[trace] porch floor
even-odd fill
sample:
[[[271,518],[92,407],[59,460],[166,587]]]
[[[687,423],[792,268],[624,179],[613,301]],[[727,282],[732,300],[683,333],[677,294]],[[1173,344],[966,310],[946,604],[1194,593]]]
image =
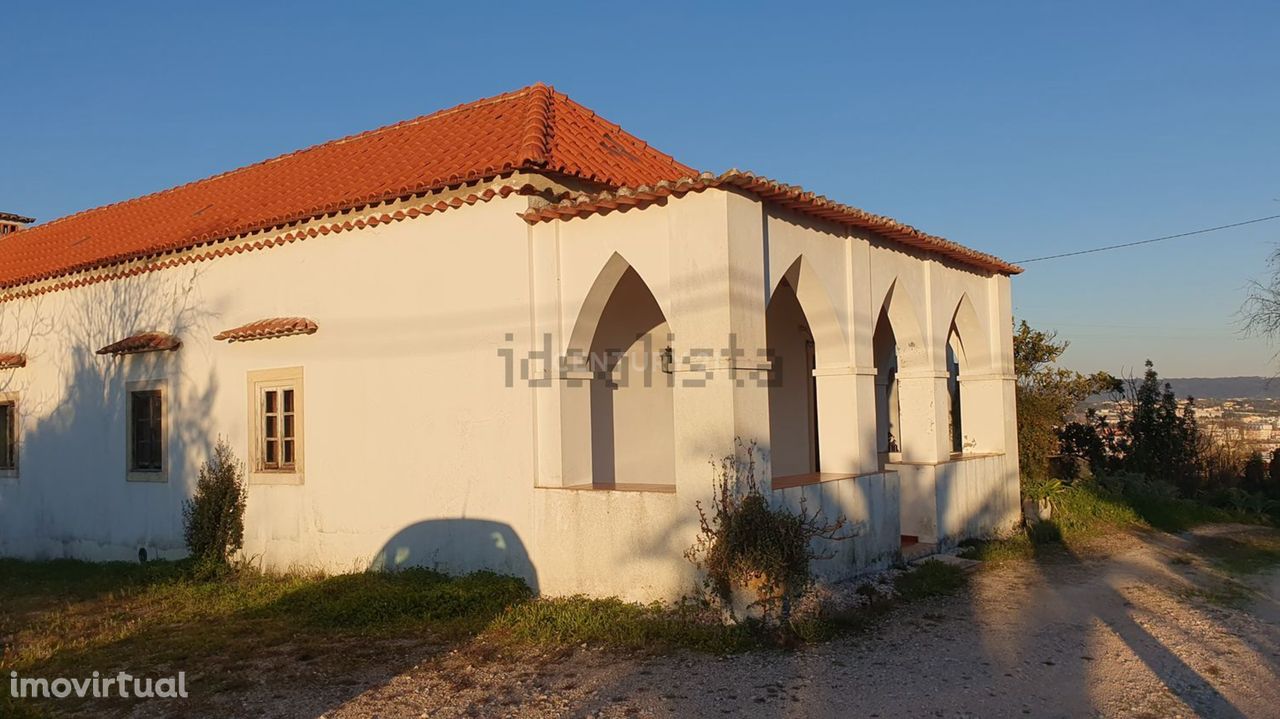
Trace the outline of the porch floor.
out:
[[[938,545],[934,543],[919,542],[915,537],[903,536],[902,541],[901,550],[903,561],[909,563],[937,553],[938,549]]]

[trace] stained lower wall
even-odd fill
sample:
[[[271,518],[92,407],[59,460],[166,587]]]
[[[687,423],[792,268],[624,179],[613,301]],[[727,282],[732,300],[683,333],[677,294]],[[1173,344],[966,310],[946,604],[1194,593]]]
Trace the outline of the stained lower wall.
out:
[[[886,472],[811,484],[772,491],[774,499],[794,512],[806,511],[828,523],[844,518],[845,526],[839,533],[845,538],[838,541],[817,540],[815,549],[830,556],[815,562],[814,573],[824,580],[835,581],[851,577],[863,572],[888,566],[900,557],[900,525],[898,509],[900,496],[900,484],[897,472]]]
[[[1003,454],[993,454],[960,458],[939,464],[889,464],[901,477],[902,484],[900,509],[902,533],[918,537],[920,541],[939,544],[944,549],[965,539],[998,535],[1012,530],[1020,520],[1018,469],[1016,459]]]

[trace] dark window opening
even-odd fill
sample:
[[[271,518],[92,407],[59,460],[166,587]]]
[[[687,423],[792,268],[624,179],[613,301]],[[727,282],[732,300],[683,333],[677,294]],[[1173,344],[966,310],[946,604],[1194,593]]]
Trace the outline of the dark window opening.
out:
[[[11,402],[0,403],[0,470],[15,470],[17,463],[17,437],[15,404]]]
[[[131,448],[131,470],[141,472],[160,472],[163,468],[163,439],[162,394],[160,390],[142,390],[131,392],[130,412]]]

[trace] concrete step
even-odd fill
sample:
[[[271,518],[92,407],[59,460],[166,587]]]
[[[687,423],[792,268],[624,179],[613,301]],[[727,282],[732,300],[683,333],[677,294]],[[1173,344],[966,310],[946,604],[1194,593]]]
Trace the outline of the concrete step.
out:
[[[982,563],[977,560],[968,559],[949,554],[935,554],[933,555],[920,557],[906,561],[909,566],[918,566],[922,563],[928,561],[937,561],[954,566],[958,567],[966,571],[972,570]]]

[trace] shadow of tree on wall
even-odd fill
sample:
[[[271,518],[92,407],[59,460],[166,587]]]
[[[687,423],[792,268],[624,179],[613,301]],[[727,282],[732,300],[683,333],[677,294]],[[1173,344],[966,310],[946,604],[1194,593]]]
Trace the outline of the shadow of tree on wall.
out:
[[[24,325],[3,328],[6,336],[29,337],[29,368],[16,370],[21,388],[18,480],[0,488],[0,550],[32,556],[74,556],[96,559],[135,557],[139,547],[147,547],[151,556],[174,557],[182,555],[181,504],[193,489],[198,466],[216,440],[212,408],[219,386],[211,367],[208,376],[191,376],[186,356],[200,349],[194,331],[202,331],[217,309],[198,296],[198,273],[154,273],[97,284],[53,296],[26,314]],[[167,480],[152,482],[127,482],[126,407],[130,381],[164,380],[167,400],[165,460]],[[95,354],[105,345],[143,331],[167,332],[185,341],[177,352],[156,352],[119,357]]]
[[[25,302],[11,302],[0,304],[0,337],[3,344],[0,348],[0,353],[16,353],[24,355],[29,363],[37,359],[32,356],[33,348],[41,346],[54,331],[54,322],[43,310],[46,300],[42,297],[37,297]],[[21,394],[29,385],[28,373],[19,368],[0,370],[0,392],[11,392]]]

